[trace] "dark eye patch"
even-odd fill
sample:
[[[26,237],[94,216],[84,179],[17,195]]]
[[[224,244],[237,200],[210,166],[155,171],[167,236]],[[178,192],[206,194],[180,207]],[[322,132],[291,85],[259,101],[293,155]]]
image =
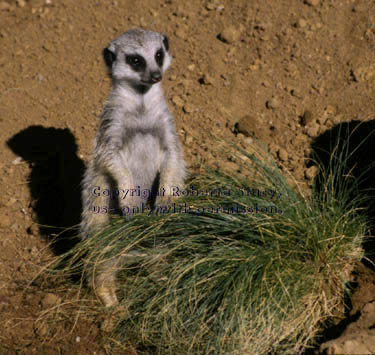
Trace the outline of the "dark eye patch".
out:
[[[126,55],[125,60],[128,65],[132,67],[133,70],[138,72],[143,71],[145,70],[146,66],[146,62],[144,58],[142,56],[138,55]]]
[[[159,66],[160,68],[163,64],[164,58],[164,52],[161,48],[156,52],[155,56],[155,60],[156,62]]]

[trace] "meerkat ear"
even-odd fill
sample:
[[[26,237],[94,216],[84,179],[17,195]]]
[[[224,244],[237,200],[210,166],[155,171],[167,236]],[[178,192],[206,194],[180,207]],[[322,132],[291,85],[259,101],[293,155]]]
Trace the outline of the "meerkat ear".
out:
[[[169,41],[167,36],[165,35],[163,35],[163,43],[166,50],[169,51]]]
[[[116,60],[116,55],[112,50],[107,47],[103,49],[102,53],[104,61],[108,68],[111,69],[112,67],[113,62]]]

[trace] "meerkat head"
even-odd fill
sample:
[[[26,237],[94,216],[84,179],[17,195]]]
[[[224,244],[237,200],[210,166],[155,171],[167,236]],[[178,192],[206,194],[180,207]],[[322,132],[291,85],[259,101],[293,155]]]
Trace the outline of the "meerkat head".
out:
[[[115,84],[119,84],[123,83],[131,86],[141,92],[145,92],[153,85],[161,81],[163,73],[167,70],[171,62],[171,57],[169,53],[169,44],[167,36],[156,32],[148,31],[141,29],[134,29],[128,31],[119,37],[110,42],[108,46],[103,51],[103,57],[110,73]]]

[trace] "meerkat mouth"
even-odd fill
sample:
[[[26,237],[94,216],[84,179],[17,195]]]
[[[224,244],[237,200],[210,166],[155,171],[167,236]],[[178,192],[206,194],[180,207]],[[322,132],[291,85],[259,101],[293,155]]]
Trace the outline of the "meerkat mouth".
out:
[[[141,80],[141,84],[144,85],[153,85],[160,82],[162,78],[161,75],[159,78],[155,78],[151,77],[150,79],[146,80]]]
[[[162,75],[160,71],[151,71],[147,76],[146,78],[148,79],[143,79],[141,80],[142,84],[146,84],[151,85],[155,84],[161,81],[162,79]]]
[[[160,82],[160,80],[158,81],[154,81],[151,80],[147,81],[141,81],[140,84],[142,85],[151,86],[159,82]]]

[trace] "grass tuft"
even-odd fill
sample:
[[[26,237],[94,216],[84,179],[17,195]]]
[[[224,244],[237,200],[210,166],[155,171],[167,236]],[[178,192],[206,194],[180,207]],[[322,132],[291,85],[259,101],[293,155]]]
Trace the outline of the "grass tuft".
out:
[[[176,205],[149,216],[141,213],[128,221],[114,218],[110,227],[77,245],[65,258],[65,273],[95,272],[101,263],[134,250],[139,252],[137,257],[127,259],[119,271],[118,285],[123,307],[127,309],[120,318],[115,331],[123,344],[133,343],[145,352],[161,354],[264,354],[299,353],[311,346],[322,325],[342,303],[346,289],[345,283],[350,280],[353,267],[363,256],[361,242],[367,227],[357,208],[360,201],[353,199],[349,185],[336,183],[340,173],[332,170],[320,182],[320,192],[314,191],[311,198],[304,197],[288,184],[278,168],[255,154],[247,154],[250,176],[247,180],[212,171],[191,180],[187,191],[200,191],[200,194],[187,195],[176,201]]]

